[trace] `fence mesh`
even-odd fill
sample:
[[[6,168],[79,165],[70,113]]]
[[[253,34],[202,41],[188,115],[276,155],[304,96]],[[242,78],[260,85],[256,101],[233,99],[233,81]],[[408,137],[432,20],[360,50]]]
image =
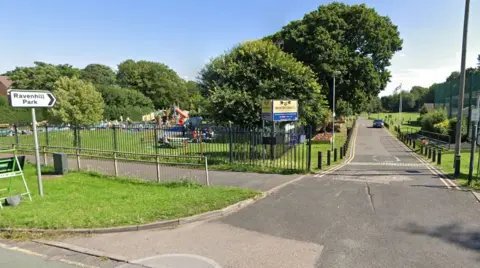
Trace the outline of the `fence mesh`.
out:
[[[459,80],[455,80],[435,85],[434,89],[435,99],[435,108],[445,108],[449,117],[456,117],[458,110]],[[480,94],[480,74],[476,73],[472,73],[467,76],[466,79],[464,99],[464,105],[463,107],[465,115],[468,115],[468,109],[464,109],[472,106],[476,104],[476,99]]]

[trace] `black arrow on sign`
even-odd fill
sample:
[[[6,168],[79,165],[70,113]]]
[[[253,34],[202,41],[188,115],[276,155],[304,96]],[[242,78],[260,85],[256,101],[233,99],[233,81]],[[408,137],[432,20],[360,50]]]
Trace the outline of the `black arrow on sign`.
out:
[[[53,106],[54,102],[55,104],[55,99],[51,93],[49,93],[47,94],[50,99],[50,100],[48,104],[48,106]]]

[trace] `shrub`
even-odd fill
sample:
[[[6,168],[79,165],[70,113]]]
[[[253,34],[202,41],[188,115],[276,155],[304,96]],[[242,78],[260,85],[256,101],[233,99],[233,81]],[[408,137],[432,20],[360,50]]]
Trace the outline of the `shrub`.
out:
[[[445,120],[441,122],[434,125],[434,132],[444,135],[448,135],[449,134],[449,130],[450,122],[449,120]]]
[[[455,117],[449,119],[449,126],[448,135],[450,136],[452,144],[454,141],[456,136],[456,132],[457,118]],[[464,140],[466,139],[468,134],[467,129],[467,118],[463,117],[462,116],[462,121],[461,134],[462,138],[460,139]]]
[[[419,112],[421,116],[422,116],[428,113],[428,111],[426,107],[424,105],[420,110]]]
[[[437,124],[447,120],[447,116],[445,111],[443,110],[435,110],[435,111],[428,113],[423,116],[422,117],[421,122],[421,126],[423,130],[432,132],[436,132],[435,128],[435,124]]]

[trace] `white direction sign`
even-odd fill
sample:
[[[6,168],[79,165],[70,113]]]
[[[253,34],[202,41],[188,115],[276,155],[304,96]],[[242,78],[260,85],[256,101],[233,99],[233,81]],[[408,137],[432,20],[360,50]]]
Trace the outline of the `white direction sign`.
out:
[[[471,121],[473,122],[477,122],[479,121],[480,113],[480,109],[478,108],[473,108],[471,111]]]
[[[56,102],[56,99],[51,92],[47,91],[29,90],[24,90],[10,89],[8,92],[8,96],[10,105],[15,108],[50,108],[54,106]]]

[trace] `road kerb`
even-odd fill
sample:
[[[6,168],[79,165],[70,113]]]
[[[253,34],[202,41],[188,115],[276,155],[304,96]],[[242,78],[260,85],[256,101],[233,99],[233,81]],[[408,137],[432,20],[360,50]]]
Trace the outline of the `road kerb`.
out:
[[[86,248],[71,244],[67,243],[59,242],[55,241],[39,240],[33,240],[33,242],[45,245],[64,249],[92,256],[99,257],[105,257],[107,258],[115,261],[128,263],[129,259],[121,255],[109,253],[99,250]]]

